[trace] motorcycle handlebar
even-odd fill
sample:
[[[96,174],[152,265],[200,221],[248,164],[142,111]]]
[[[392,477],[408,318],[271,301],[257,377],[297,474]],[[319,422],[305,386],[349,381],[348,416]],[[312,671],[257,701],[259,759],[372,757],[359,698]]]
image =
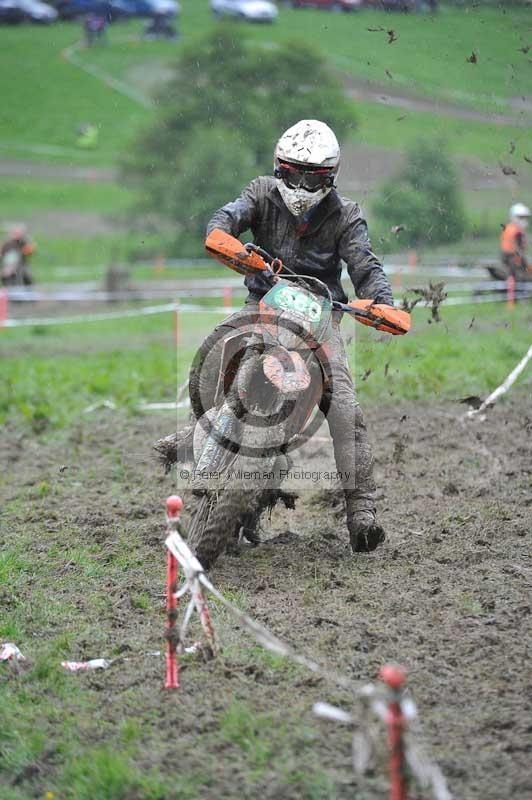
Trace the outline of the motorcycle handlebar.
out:
[[[322,294],[332,300],[330,290],[325,283],[315,277],[296,274],[259,246],[251,243],[244,245],[237,239],[221,229],[212,229],[205,242],[206,250],[215,258],[239,273],[247,275],[259,272],[275,281],[280,273],[285,277],[306,284],[309,288],[319,286]],[[345,304],[337,301],[332,304],[334,308],[355,317],[359,322],[393,334],[404,334],[409,331],[411,324],[410,315],[406,312],[385,304],[376,304],[372,299],[358,299]]]
[[[247,251],[251,251],[255,252],[262,257],[267,264],[271,265],[275,259],[269,253],[259,246],[252,243],[246,243],[244,246]]]
[[[386,304],[377,304],[373,301],[369,299],[357,299],[346,304],[336,301],[333,303],[334,307],[354,317],[358,322],[395,335],[404,335],[411,329],[411,317],[409,313]]]

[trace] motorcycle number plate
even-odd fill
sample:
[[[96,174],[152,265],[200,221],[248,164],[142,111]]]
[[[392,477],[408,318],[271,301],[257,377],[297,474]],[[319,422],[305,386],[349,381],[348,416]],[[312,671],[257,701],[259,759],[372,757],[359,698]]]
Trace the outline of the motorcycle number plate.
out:
[[[276,309],[290,312],[315,325],[319,323],[322,317],[323,311],[323,307],[319,300],[313,297],[311,294],[285,283],[280,283],[268,292],[264,300],[268,305]]]

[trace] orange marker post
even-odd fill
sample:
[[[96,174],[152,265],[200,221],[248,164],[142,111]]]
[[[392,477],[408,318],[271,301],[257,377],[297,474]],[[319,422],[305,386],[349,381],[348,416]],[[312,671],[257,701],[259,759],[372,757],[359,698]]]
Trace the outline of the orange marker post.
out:
[[[178,561],[171,552],[167,551],[166,609],[167,613],[166,626],[166,670],[165,689],[179,689],[179,664],[177,656],[178,633],[176,629],[178,603],[177,592],[179,573]],[[174,530],[178,523],[180,513],[183,507],[183,503],[180,497],[176,495],[172,495],[166,500],[167,524],[169,530]]]
[[[379,678],[390,688],[390,699],[387,712],[386,721],[388,729],[388,740],[390,751],[390,776],[391,780],[390,795],[390,800],[407,800],[407,777],[404,740],[403,736],[406,726],[406,720],[401,705],[401,692],[406,680],[406,672],[402,667],[388,663],[380,669]]]
[[[166,626],[166,670],[165,689],[175,689],[179,688],[179,665],[177,655],[177,635],[176,626],[178,602],[176,596],[178,577],[179,573],[177,560],[169,550],[167,553],[167,571],[166,604],[167,615]]]
[[[515,305],[516,285],[515,275],[510,274],[507,279],[507,306],[509,309],[513,309]]]

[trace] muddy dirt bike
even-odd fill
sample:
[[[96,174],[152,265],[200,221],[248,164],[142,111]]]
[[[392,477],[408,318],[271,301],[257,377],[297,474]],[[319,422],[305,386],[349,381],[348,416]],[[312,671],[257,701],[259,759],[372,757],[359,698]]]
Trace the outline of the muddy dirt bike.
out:
[[[333,318],[346,313],[362,323],[393,334],[404,334],[410,329],[410,316],[405,312],[364,299],[345,304],[332,300],[328,287],[316,278],[292,273],[290,269],[255,245],[246,245],[221,230],[213,230],[206,241],[206,252],[240,274],[260,273],[271,287],[260,301],[258,313],[243,321],[232,334],[223,336],[221,366],[212,407],[205,409],[192,379],[190,387],[191,404],[196,418],[193,441],[194,463],[190,486],[198,501],[188,531],[189,543],[205,568],[210,568],[220,554],[242,538],[258,543],[257,528],[261,514],[280,500],[288,507],[293,507],[294,496],[282,491],[281,485],[288,472],[290,451],[313,433],[311,416],[318,406],[326,413],[328,391],[332,389],[327,347]],[[196,364],[191,373],[201,371],[201,365]]]

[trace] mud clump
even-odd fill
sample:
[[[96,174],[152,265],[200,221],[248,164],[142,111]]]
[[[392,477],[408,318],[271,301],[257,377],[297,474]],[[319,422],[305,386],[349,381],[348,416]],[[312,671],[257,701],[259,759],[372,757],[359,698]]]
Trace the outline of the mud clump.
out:
[[[442,491],[444,495],[449,496],[456,496],[460,494],[460,489],[453,481],[449,481],[449,482],[445,484]]]
[[[409,289],[402,299],[401,309],[410,313],[417,304],[423,301],[430,307],[431,313],[431,321],[440,322],[441,318],[439,314],[440,307],[447,297],[447,293],[443,290],[445,286],[444,282],[434,283],[430,282],[428,287],[415,288]],[[416,296],[412,299],[407,298],[409,293]]]

